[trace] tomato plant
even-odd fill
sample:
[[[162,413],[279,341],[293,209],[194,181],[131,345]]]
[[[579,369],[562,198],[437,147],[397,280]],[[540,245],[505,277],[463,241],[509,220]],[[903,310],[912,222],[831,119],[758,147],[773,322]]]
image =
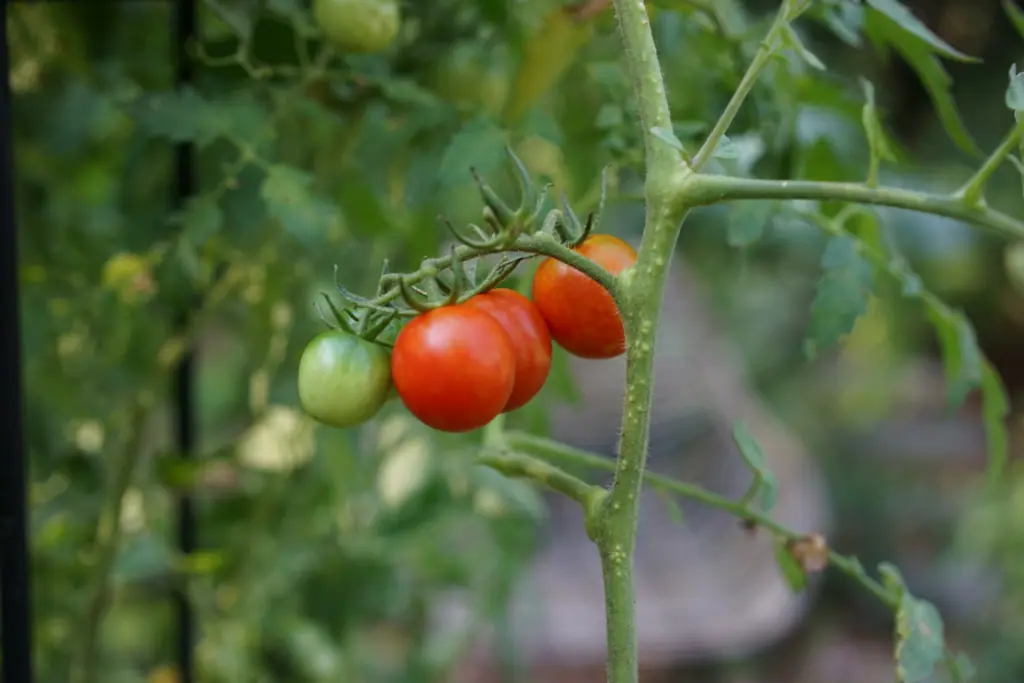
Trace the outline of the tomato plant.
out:
[[[298,372],[298,388],[301,405],[311,417],[329,426],[345,428],[361,424],[375,415],[390,395],[391,385],[390,363],[387,351],[384,347],[343,331],[328,331],[319,335],[309,342],[301,357]]]
[[[393,42],[401,26],[401,15],[398,3],[394,0],[314,0],[313,11],[315,19],[326,37],[344,51],[356,53],[371,53],[383,51]]]
[[[483,427],[503,411],[512,393],[516,378],[516,354],[508,334],[491,315],[475,307],[458,305],[441,307],[418,316],[405,325],[395,341],[391,369],[397,391],[405,407],[423,423],[439,431],[462,432]]]
[[[582,358],[603,359],[615,357],[625,352],[625,333],[622,319],[615,301],[608,291],[582,272],[560,261],[550,258],[542,262],[534,275],[532,297],[549,328],[553,339],[568,352]],[[608,235],[592,235],[576,249],[578,253],[616,275],[636,262],[637,255],[634,249],[621,239]]]
[[[534,303],[520,293],[510,289],[501,288],[477,295],[468,300],[464,305],[484,311],[499,323],[512,341],[516,366],[514,388],[502,412],[509,412],[524,405],[537,394],[543,386],[550,372],[552,349],[551,337],[545,321]]]

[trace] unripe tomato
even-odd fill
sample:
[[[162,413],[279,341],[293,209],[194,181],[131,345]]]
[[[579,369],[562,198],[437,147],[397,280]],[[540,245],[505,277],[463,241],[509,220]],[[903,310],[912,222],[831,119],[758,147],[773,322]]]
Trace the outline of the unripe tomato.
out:
[[[532,298],[547,323],[554,340],[568,352],[579,357],[591,359],[605,359],[621,355],[625,350],[625,335],[623,323],[614,299],[601,285],[583,273],[553,258],[547,258],[538,268],[533,279]],[[593,235],[574,250],[616,275],[636,263],[637,254],[630,245],[618,238],[608,235]]]
[[[476,45],[463,43],[448,52],[438,64],[432,75],[432,82],[439,95],[459,106],[470,108],[481,108],[496,117],[501,111],[508,97],[509,87],[509,79],[504,68],[504,55],[500,53],[486,52]]]
[[[298,372],[298,388],[301,405],[310,416],[324,424],[340,428],[352,427],[368,420],[376,414],[387,399],[391,385],[390,363],[386,348],[343,331],[330,331],[318,335],[308,344],[301,357]]]
[[[398,2],[394,0],[314,0],[313,13],[317,23],[327,39],[346,52],[359,53],[371,53],[383,51],[393,42],[398,33],[401,23],[401,16]]]
[[[405,407],[423,423],[437,430],[449,432],[465,432],[485,426],[503,410],[512,394],[516,372],[516,356],[509,336],[498,322],[484,311],[463,305],[441,307],[418,316],[404,326],[394,345],[391,367],[396,388]]]
[[[531,300],[514,290],[501,288],[477,295],[468,300],[464,305],[484,311],[496,320],[510,337],[515,355],[515,379],[512,393],[502,412],[508,412],[523,406],[536,395],[543,386],[550,371],[552,351],[551,336],[546,323],[536,306]]]

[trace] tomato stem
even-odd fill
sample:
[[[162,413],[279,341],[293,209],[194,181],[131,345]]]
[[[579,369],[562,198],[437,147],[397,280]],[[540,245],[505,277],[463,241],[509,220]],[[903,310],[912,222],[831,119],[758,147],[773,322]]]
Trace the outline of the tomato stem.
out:
[[[592,498],[603,491],[601,487],[590,484],[543,460],[520,453],[505,450],[497,451],[484,450],[478,458],[478,462],[509,477],[529,479],[554,491],[565,495],[579,503],[586,510]]]

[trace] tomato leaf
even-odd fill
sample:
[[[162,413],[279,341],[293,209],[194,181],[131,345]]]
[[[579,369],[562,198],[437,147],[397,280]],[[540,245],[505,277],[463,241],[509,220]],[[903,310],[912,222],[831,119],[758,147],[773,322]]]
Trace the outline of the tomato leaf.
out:
[[[944,306],[930,305],[927,312],[928,318],[936,331],[941,347],[943,362],[948,384],[948,400],[951,408],[961,405],[969,392],[981,383],[983,360],[973,328],[962,312],[949,309]]]
[[[223,228],[224,220],[217,196],[209,194],[203,194],[190,197],[178,217],[182,226],[182,237],[194,245],[201,245],[217,234]]]
[[[1024,39],[1024,11],[1019,8],[1013,0],[1002,0],[1002,5],[1004,10],[1018,34]]]
[[[944,627],[942,618],[933,604],[915,597],[909,592],[898,569],[889,563],[882,563],[878,568],[887,589],[892,593],[896,603],[896,628],[894,650],[897,672],[897,678],[900,683],[920,683],[930,678],[936,666],[945,657]]]
[[[864,23],[864,13],[863,6],[858,3],[850,2],[842,2],[835,6],[820,6],[811,13],[835,35],[848,45],[858,48],[861,44],[861,33]]]
[[[260,189],[260,194],[265,203],[270,216],[280,221],[285,230],[302,241],[309,241],[321,236],[340,222],[340,213],[334,205],[320,199],[311,194],[312,176],[292,167],[281,165],[274,165],[269,168]]]
[[[1024,111],[1024,73],[1019,73],[1016,68],[1016,64],[1012,64],[1009,73],[1009,82],[1005,96],[1005,103],[1007,107],[1016,114],[1018,119]]]
[[[881,161],[897,162],[897,158],[894,151],[894,147],[883,127],[876,106],[875,93],[873,84],[864,78],[860,80],[865,97],[865,101],[862,111],[862,123],[869,145],[871,158],[867,183],[873,186],[877,184],[878,176],[878,171]]]
[[[744,422],[739,421],[734,424],[732,433],[733,440],[746,464],[754,475],[754,479],[748,492],[744,499],[748,500],[759,493],[761,506],[764,512],[771,512],[777,501],[777,481],[774,474],[767,467],[764,452],[756,440],[749,432]]]
[[[976,674],[976,669],[968,656],[962,652],[958,652],[949,664],[951,671],[950,671],[956,683],[967,683],[975,678]]]
[[[200,145],[206,145],[218,138],[223,131],[222,120],[217,109],[189,86],[179,90],[162,93],[153,93],[134,102],[129,106],[130,113],[143,132],[151,136],[163,138],[175,143],[194,142]]]
[[[982,403],[982,413],[985,427],[988,455],[986,471],[989,485],[994,484],[1001,480],[1006,470],[1009,455],[1008,434],[1006,423],[1010,410],[1010,405],[1003,381],[993,366],[986,360],[983,365],[981,381]]]
[[[882,49],[893,48],[914,69],[928,93],[946,133],[955,144],[968,153],[976,155],[980,153],[974,140],[967,130],[951,94],[951,79],[937,56],[933,45],[911,32],[887,15],[879,11],[870,10],[866,17],[866,31],[871,40]],[[961,55],[961,61],[975,61],[971,58]],[[947,57],[956,58],[949,54],[942,53]]]
[[[800,58],[814,69],[823,71],[826,70],[825,64],[811,51],[806,47],[791,24],[786,24],[783,30],[782,36],[783,44],[794,51]]]
[[[681,152],[685,153],[685,149],[682,143],[672,130],[659,127],[655,127],[650,130],[651,134],[671,147]]]
[[[980,60],[960,52],[939,38],[904,5],[897,0],[866,0],[867,5],[872,9],[883,15],[905,32],[909,33],[923,41],[935,52],[950,59],[966,62],[976,62]]]
[[[756,243],[762,238],[771,218],[777,209],[777,203],[769,200],[749,200],[733,203],[730,207],[727,228],[727,241],[730,246],[738,248],[746,247]]]
[[[738,159],[740,155],[737,147],[727,136],[723,135],[716,145],[713,155],[714,158],[730,160],[733,159]]]
[[[886,264],[885,271],[900,284],[903,296],[920,301],[925,307],[926,315],[936,332],[940,345],[948,389],[948,401],[951,408],[959,406],[970,391],[980,387],[982,395],[982,411],[986,434],[988,454],[987,475],[990,484],[1000,480],[1005,472],[1008,459],[1008,437],[1005,419],[1009,411],[1009,403],[1003,383],[991,364],[985,359],[979,347],[974,330],[964,313],[952,309],[941,300],[926,290],[919,277],[912,271],[904,258],[898,252]]]
[[[774,553],[777,564],[783,577],[786,581],[792,591],[797,594],[803,591],[807,585],[807,576],[799,562],[788,549],[785,542],[777,539],[773,543]]]
[[[856,322],[867,310],[868,302],[874,283],[874,272],[872,266],[861,256],[857,239],[844,235],[832,239],[826,247],[821,262],[824,271],[811,307],[809,336],[805,346],[808,356],[813,358],[817,353],[834,345],[851,332]]]
[[[504,131],[485,118],[478,118],[469,122],[452,138],[444,152],[438,174],[438,181],[443,189],[471,180],[470,168],[474,167],[480,173],[485,173],[500,165],[506,157],[507,136]]]

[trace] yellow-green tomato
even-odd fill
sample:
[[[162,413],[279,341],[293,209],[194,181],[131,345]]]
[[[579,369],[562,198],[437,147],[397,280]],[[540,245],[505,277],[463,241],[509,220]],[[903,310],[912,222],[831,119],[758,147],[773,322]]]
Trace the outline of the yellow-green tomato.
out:
[[[328,40],[344,51],[354,53],[373,53],[385,50],[395,40],[401,25],[401,14],[397,0],[314,0],[313,13],[317,23]]]
[[[386,348],[343,331],[329,331],[319,335],[309,342],[301,357],[298,373],[298,386],[301,405],[307,414],[323,424],[339,428],[353,427],[370,419],[378,412],[387,399],[391,390],[390,356]]]

